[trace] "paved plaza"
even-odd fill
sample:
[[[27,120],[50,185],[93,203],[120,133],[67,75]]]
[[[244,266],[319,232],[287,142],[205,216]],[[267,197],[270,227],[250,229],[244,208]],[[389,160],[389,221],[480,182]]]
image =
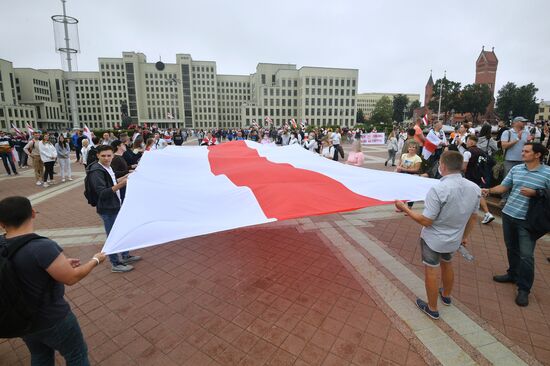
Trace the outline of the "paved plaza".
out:
[[[327,365],[550,365],[550,264],[546,259],[550,254],[550,240],[546,236],[539,241],[535,252],[537,268],[529,306],[523,309],[514,304],[516,290],[513,285],[492,282],[493,274],[504,273],[507,263],[500,218],[486,226],[479,224],[474,228],[470,248],[476,259],[468,263],[459,254],[455,258],[455,285],[452,307],[440,306],[441,320],[433,321],[417,309],[414,300],[425,295],[419,241],[420,226],[388,205],[346,213],[290,220],[196,237],[135,251],[144,258],[131,273],[113,275],[107,262],[75,286],[66,286],[66,296],[78,318],[88,345],[91,362],[96,365]],[[73,164],[75,181],[57,184],[46,189],[35,185],[32,171],[24,170],[18,177],[0,177],[0,199],[12,195],[29,196],[38,214],[35,223],[38,232],[58,242],[70,257],[87,259],[100,250],[105,237],[101,220],[83,196],[84,172],[81,165]],[[0,365],[30,365],[29,353],[22,340],[0,340]],[[367,147],[365,168],[384,169],[385,146]],[[164,199],[169,206],[171,200],[160,191],[151,193],[150,199]],[[415,204],[415,210],[422,210],[422,204]]]

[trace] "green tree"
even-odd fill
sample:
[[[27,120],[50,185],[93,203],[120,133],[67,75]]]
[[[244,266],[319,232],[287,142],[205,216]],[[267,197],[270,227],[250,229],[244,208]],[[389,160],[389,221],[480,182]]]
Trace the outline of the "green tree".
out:
[[[409,100],[407,96],[402,94],[398,94],[393,97],[393,114],[392,116],[394,121],[401,122],[403,122],[404,110],[406,110],[409,103]]]
[[[464,87],[460,95],[460,102],[456,111],[462,113],[471,113],[474,121],[476,121],[478,116],[485,113],[492,99],[491,89],[485,84],[469,84]]]
[[[437,112],[439,107],[440,84],[444,87],[441,92],[441,111],[444,115],[444,120],[446,120],[447,115],[449,111],[453,109],[457,110],[459,109],[460,101],[461,83],[452,81],[445,78],[436,80],[433,89],[433,95],[431,101],[429,101],[428,105],[431,110]]]
[[[522,116],[528,119],[533,120],[538,108],[538,104],[536,98],[536,94],[538,90],[533,83],[531,83],[518,87],[514,82],[508,82],[498,92],[496,103],[496,111],[499,116],[504,119],[508,119],[510,111],[515,116]]]
[[[359,124],[364,124],[365,122],[365,118],[364,113],[362,109],[358,109],[356,119],[356,123]]]
[[[393,109],[393,105],[392,101],[389,97],[385,96],[380,99],[376,103],[373,111],[369,120],[370,122],[379,123],[391,123],[392,121]]]

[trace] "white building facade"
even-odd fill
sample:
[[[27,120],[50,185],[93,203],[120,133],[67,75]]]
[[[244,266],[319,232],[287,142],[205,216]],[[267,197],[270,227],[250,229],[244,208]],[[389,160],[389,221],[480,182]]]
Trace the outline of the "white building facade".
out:
[[[122,125],[123,118],[132,123],[197,129],[246,127],[255,122],[265,125],[265,117],[269,116],[277,127],[292,119],[298,121],[307,120],[309,124],[317,126],[333,125],[354,126],[357,109],[357,90],[358,70],[304,66],[298,70],[296,65],[259,63],[254,73],[249,75],[218,75],[215,61],[194,61],[190,54],[177,54],[175,63],[170,64],[148,63],[145,54],[133,52],[123,52],[121,58],[98,58],[98,71],[68,73],[62,70],[14,68],[11,62],[0,59],[0,129],[9,130],[13,124],[16,128],[23,128],[28,124],[33,127],[60,130],[72,127],[67,81],[71,79],[75,80],[78,118],[81,128],[85,125],[93,129],[109,129]]]

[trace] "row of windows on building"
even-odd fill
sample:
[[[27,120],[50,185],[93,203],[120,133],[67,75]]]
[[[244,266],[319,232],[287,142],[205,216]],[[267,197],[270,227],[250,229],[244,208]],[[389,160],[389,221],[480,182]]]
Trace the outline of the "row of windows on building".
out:
[[[270,99],[264,98],[264,101],[263,106],[280,106],[278,105],[286,106],[286,105],[290,106],[292,105],[297,106],[298,99]]]
[[[100,63],[100,67],[103,71],[105,69],[109,69],[116,70],[123,69],[122,65],[117,63],[113,64],[102,63],[101,65]]]
[[[179,116],[179,112],[177,109],[163,108],[148,108],[148,119],[179,119],[180,115]]]
[[[250,94],[248,89],[232,89],[218,88],[218,94],[231,94],[229,95],[236,94]]]
[[[102,71],[101,74],[102,77],[124,77],[125,75],[124,71],[111,71],[113,72],[107,71]]]
[[[195,72],[214,72],[214,67],[206,66],[192,66],[192,71]]]
[[[177,94],[178,90],[177,87],[166,87],[163,86],[159,87],[146,87],[146,92],[161,92],[165,93],[169,92],[172,93],[176,92]]]
[[[78,79],[77,82],[77,84],[84,85],[99,85],[99,80],[97,79]]]
[[[316,108],[318,109],[313,108],[309,109],[310,108],[305,108],[304,113],[307,116],[309,116],[311,111],[311,115],[326,116],[348,116],[353,115],[352,110],[348,109],[343,109],[321,108]]]
[[[214,74],[208,74],[210,73],[205,74],[199,73],[193,73],[193,79],[214,79]]]
[[[320,78],[322,77],[305,77],[305,85],[310,85],[310,79],[312,87],[316,85],[319,86],[336,86],[336,87],[340,86],[355,87],[356,85],[356,80],[354,79],[328,78],[326,77]]]
[[[263,88],[263,95],[266,96],[269,94],[269,96],[279,96],[280,89],[281,91],[281,95],[284,96],[293,96],[297,97],[299,95],[298,94],[297,90],[291,90],[275,88]]]
[[[49,89],[38,87],[34,87],[34,93],[37,94],[41,94],[49,97],[50,93]]]
[[[47,81],[33,78],[33,84],[45,87],[49,87],[49,82]]]
[[[340,96],[355,96],[355,90],[353,89],[333,89],[309,88],[305,88],[305,95],[310,95],[310,91],[311,91],[311,95],[326,95],[333,96],[331,95]]]
[[[355,106],[355,100],[353,99],[343,99],[323,98],[305,98],[304,100],[306,106],[310,105],[310,101],[312,106],[327,106],[328,102],[328,106],[332,106],[334,103],[334,106],[344,106],[344,104],[347,106]]]
[[[34,119],[34,111],[31,109],[23,109],[13,108],[13,109],[8,107],[7,110],[8,117]],[[0,107],[0,117],[4,117],[4,109]]]
[[[250,87],[250,83],[248,82],[240,82],[234,81],[236,82],[230,81],[218,81],[217,84],[218,88],[223,87],[227,87],[234,88],[232,87],[239,88],[244,88],[249,89]]]
[[[116,79],[110,79],[102,78],[102,83],[104,86],[105,88],[105,85],[114,84],[120,84],[125,85],[126,82],[125,79],[120,79],[122,78]]]

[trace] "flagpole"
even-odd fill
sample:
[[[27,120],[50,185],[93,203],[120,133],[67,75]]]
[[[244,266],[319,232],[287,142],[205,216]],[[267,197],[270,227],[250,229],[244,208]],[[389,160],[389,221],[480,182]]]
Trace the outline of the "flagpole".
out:
[[[438,108],[437,121],[439,121],[440,117],[441,106],[442,92],[443,84],[443,80],[445,80],[446,76],[446,69],[444,72],[444,77],[441,81],[440,85],[439,102]]]

